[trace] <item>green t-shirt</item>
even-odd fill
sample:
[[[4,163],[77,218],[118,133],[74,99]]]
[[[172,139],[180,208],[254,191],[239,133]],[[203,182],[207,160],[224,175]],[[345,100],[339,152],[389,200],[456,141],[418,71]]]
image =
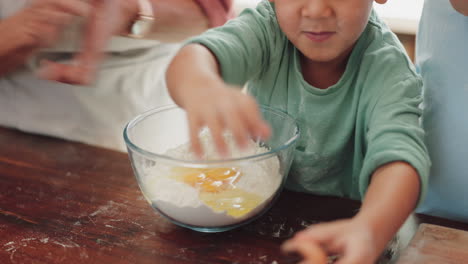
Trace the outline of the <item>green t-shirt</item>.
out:
[[[216,28],[190,40],[189,43],[199,43],[210,49],[218,59],[224,81],[232,84],[243,85],[248,82],[248,90],[261,104],[271,106],[284,111],[296,118],[300,126],[301,136],[295,151],[294,159],[286,186],[293,190],[323,195],[330,195],[362,199],[368,187],[372,173],[380,166],[393,161],[405,161],[412,165],[419,173],[422,189],[420,199],[424,196],[428,179],[430,163],[426,148],[423,141],[424,133],[419,124],[422,82],[396,37],[373,11],[365,30],[358,40],[351,54],[345,71],[338,83],[326,89],[318,89],[307,83],[302,76],[299,57],[300,53],[279,28],[273,6],[265,0],[254,9],[248,9],[239,16],[222,27]]]

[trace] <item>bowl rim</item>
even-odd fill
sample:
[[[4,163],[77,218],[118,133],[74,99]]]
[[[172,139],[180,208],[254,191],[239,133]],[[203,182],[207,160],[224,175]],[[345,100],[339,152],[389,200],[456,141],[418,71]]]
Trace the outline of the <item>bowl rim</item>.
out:
[[[290,115],[278,109],[264,105],[259,105],[259,109],[267,110],[292,121],[296,128],[294,135],[287,140],[283,145],[270,149],[269,151],[253,155],[235,158],[211,160],[189,160],[176,158],[161,154],[158,154],[144,149],[136,145],[128,136],[129,130],[147,117],[154,114],[178,108],[185,111],[184,109],[175,104],[167,105],[151,109],[138,115],[128,122],[124,129],[123,134],[124,140],[128,148],[143,156],[149,157],[155,159],[165,160],[170,162],[183,163],[188,165],[197,166],[210,165],[222,163],[226,163],[239,162],[247,160],[252,160],[265,159],[275,155],[278,152],[287,148],[293,144],[299,139],[300,133],[298,122]]]

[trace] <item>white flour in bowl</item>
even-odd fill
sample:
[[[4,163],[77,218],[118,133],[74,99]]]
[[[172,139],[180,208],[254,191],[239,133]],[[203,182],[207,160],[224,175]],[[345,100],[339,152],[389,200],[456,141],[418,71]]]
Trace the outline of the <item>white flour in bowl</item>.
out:
[[[182,223],[197,226],[209,227],[231,225],[247,219],[257,214],[269,203],[276,193],[282,181],[278,156],[274,156],[266,159],[253,161],[246,160],[241,163],[217,166],[214,174],[211,169],[200,169],[205,171],[199,172],[198,169],[176,167],[172,165],[159,162],[145,171],[145,175],[141,178],[143,191],[148,200],[162,212],[171,218]],[[232,136],[226,135],[225,139],[232,158],[249,156],[269,151],[269,149],[262,146],[251,140],[244,151],[237,148]],[[189,143],[179,146],[166,152],[165,155],[179,159],[194,160],[194,156],[190,149]],[[211,160],[220,158],[208,133],[202,133],[201,142],[204,147],[205,158]],[[211,173],[215,179],[228,177],[227,171],[231,172],[232,178],[207,183]],[[180,177],[173,177],[175,170],[182,170],[185,174]]]

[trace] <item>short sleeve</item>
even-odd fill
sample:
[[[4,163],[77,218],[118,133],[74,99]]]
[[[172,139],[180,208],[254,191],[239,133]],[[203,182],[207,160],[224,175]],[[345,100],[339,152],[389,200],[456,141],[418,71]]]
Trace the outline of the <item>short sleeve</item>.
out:
[[[255,76],[260,74],[268,63],[275,45],[275,41],[280,33],[278,26],[277,26],[275,13],[272,5],[267,1],[263,1],[258,5],[256,9],[245,9],[240,15],[223,26],[209,30],[200,36],[190,39],[186,44],[195,43],[203,45],[209,49],[216,57],[220,66],[223,79],[228,83],[242,86],[249,80]]]

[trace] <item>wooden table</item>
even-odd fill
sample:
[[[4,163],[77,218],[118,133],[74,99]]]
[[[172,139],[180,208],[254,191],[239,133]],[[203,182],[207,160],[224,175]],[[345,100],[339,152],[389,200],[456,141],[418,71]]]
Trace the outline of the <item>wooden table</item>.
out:
[[[213,234],[198,233],[174,225],[156,213],[144,199],[139,190],[126,154],[62,140],[24,133],[0,127],[0,263],[157,263],[164,264],[205,263],[209,264],[220,263],[296,263],[298,257],[281,255],[279,245],[296,231],[313,223],[353,216],[361,204],[357,202],[340,198],[321,197],[285,191],[272,209],[258,220],[244,227],[228,232]],[[468,230],[468,225],[435,218],[419,217],[424,222],[436,223]]]

